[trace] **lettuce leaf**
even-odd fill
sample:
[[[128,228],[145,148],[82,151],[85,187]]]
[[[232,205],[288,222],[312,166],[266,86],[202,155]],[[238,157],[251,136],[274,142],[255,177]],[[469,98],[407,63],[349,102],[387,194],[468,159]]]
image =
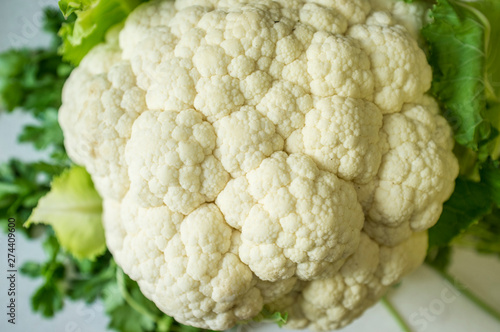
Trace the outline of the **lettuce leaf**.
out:
[[[68,61],[77,66],[85,55],[95,46],[104,40],[105,35],[108,29],[114,25],[124,21],[131,11],[146,0],[59,0],[59,7],[64,16],[75,21],[64,24],[59,32],[62,39],[63,43],[59,51],[62,55],[64,60]]]
[[[92,259],[105,252],[106,246],[101,218],[102,212],[102,201],[94,187],[90,176],[83,167],[74,166],[53,179],[50,192],[40,199],[37,206],[33,211],[25,225],[28,226],[34,223],[40,223],[51,225],[61,246],[77,258],[85,258]]]

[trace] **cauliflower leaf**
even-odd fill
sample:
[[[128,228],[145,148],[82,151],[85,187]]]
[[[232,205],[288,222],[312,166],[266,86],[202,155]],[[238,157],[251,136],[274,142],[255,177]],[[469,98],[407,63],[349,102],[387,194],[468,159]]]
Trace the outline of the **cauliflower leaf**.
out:
[[[74,15],[69,22],[63,25],[59,32],[63,40],[63,44],[59,50],[65,60],[77,65],[88,52],[96,45],[103,41],[107,30],[114,25],[123,21],[133,9],[145,0],[59,0],[59,7],[65,17],[69,18]]]
[[[268,306],[264,306],[262,310],[257,316],[253,318],[253,321],[258,322],[260,322],[265,321],[274,323],[280,327],[283,327],[286,323],[288,319],[288,313],[286,312],[282,313],[278,311],[274,311],[269,308]]]
[[[483,77],[485,52],[484,25],[478,24],[478,20],[475,14],[463,5],[452,1],[440,0],[431,12],[432,23],[423,28],[422,33],[429,45],[429,61],[434,70],[433,77],[432,91],[444,107],[443,112],[454,128],[456,141],[460,144],[476,150],[480,141],[488,138],[491,129],[488,123],[484,121],[483,111],[486,106],[485,89]]]
[[[496,227],[491,227],[492,222],[499,219],[493,216],[498,213],[499,197],[500,169],[497,161],[500,150],[500,139],[497,132],[500,127],[500,105],[499,101],[500,85],[499,47],[495,47],[500,39],[500,24],[497,18],[500,13],[500,1],[476,1],[438,0],[431,12],[432,22],[423,28],[422,33],[426,40],[429,50],[429,61],[433,68],[433,79],[432,92],[440,102],[443,113],[455,131],[456,146],[454,152],[459,160],[461,176],[457,179],[455,189],[451,197],[443,206],[443,211],[437,224],[429,230],[429,249],[430,254],[438,248],[442,249],[454,243],[467,244],[475,243],[480,239],[487,239],[492,237],[482,232]],[[482,227],[484,221],[489,221],[486,225]]]
[[[106,248],[103,226],[101,220],[102,208],[101,199],[94,187],[89,174],[81,167],[75,166],[53,179],[50,192],[39,200],[38,205],[33,211],[25,226],[35,223],[42,223],[53,226],[56,236],[62,247],[78,258],[94,258],[104,252]]]

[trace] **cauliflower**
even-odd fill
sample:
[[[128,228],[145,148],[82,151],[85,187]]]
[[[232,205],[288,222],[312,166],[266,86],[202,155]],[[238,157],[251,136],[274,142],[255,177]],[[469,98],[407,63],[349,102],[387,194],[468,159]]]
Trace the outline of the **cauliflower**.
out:
[[[431,84],[431,70],[411,30],[418,22],[400,25],[403,16],[414,11],[379,0],[250,1],[240,0],[151,1],[138,7],[121,26],[109,31],[106,42],[95,47],[73,72],[64,87],[60,120],[70,157],[87,168],[104,202],[103,219],[108,246],[118,264],[162,311],[185,324],[221,331],[257,315],[264,307],[289,314],[288,327],[326,330],[344,327],[381,297],[386,289],[422,263],[427,249],[427,230],[439,219],[443,203],[452,193],[459,166],[452,153],[453,143],[451,131],[433,99],[425,94]]]

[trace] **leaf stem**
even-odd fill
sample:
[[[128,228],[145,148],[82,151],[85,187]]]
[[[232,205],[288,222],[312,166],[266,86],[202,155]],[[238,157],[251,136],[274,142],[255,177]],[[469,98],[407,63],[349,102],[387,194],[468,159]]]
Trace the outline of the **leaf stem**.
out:
[[[392,316],[396,321],[403,332],[412,332],[411,328],[410,327],[405,321],[401,315],[397,310],[387,298],[387,296],[384,296],[381,300],[382,303],[390,313]]]
[[[462,294],[472,302],[489,314],[494,318],[500,322],[500,313],[491,306],[477,296],[475,294],[468,290],[468,287],[446,272],[446,271],[438,269],[432,266],[430,266],[446,280],[450,283]]]
[[[119,268],[117,268],[116,276],[118,285],[121,293],[123,297],[127,303],[129,305],[136,311],[141,314],[146,316],[150,319],[156,323],[158,323],[158,318],[153,315],[146,309],[141,305],[134,300],[131,295],[127,292],[124,276],[124,272]]]

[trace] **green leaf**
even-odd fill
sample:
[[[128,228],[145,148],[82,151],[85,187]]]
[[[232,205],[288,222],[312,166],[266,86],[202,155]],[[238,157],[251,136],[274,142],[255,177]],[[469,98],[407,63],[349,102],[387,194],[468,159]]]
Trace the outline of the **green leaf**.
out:
[[[500,210],[496,207],[491,214],[487,215],[479,222],[473,225],[453,242],[456,245],[472,248],[481,253],[492,254],[497,255],[500,259]]]
[[[491,211],[492,205],[489,188],[487,184],[481,182],[477,183],[469,180],[458,178],[455,184],[455,190],[449,200],[444,204],[442,213],[436,225],[429,230],[429,247],[440,246],[445,246],[455,237],[480,218]]]
[[[79,260],[75,261],[75,267],[78,273],[69,283],[68,295],[73,299],[81,299],[88,303],[90,303],[103,296],[105,291],[112,285],[116,284],[115,276],[116,272],[116,264],[111,263],[111,254],[107,251],[104,255],[93,261],[89,260]]]
[[[453,127],[457,143],[454,151],[459,161],[461,175],[456,181],[455,190],[450,198],[444,205],[442,214],[437,224],[429,230],[429,248],[427,262],[437,268],[443,270],[449,262],[449,253],[452,245],[470,246],[484,252],[497,253],[498,234],[500,218],[496,218],[500,201],[500,175],[499,164],[495,161],[500,155],[500,102],[499,98],[500,82],[500,32],[500,1],[492,0],[471,1],[453,0],[438,0],[431,12],[432,22],[423,28],[422,33],[428,44],[429,61],[433,69],[433,83],[431,91],[439,101],[444,115]]]
[[[36,116],[44,112],[47,107],[58,109],[61,103],[61,89],[72,67],[62,63],[62,57],[56,53],[61,40],[57,35],[63,21],[62,13],[54,10],[46,9],[44,13],[43,22],[45,30],[52,35],[53,42],[51,46],[43,49],[31,49],[9,50],[0,54],[0,107],[10,111],[19,108]],[[61,67],[67,70],[57,70]]]
[[[500,20],[497,18],[500,17],[500,1],[494,0],[479,0],[467,2],[462,5],[475,14],[478,20],[484,27],[484,40],[485,46],[484,51],[486,58],[485,57],[484,83],[485,87],[486,107],[483,113],[485,119],[498,131],[500,131],[500,49],[498,46],[500,42]],[[494,137],[483,148],[482,154],[491,156],[495,160],[500,157],[500,136]]]
[[[500,228],[500,218],[496,218],[500,207],[500,163],[491,160],[483,164],[479,173],[481,181],[477,182],[459,177],[456,181],[455,189],[449,200],[444,204],[442,213],[436,225],[429,230],[429,250],[428,261],[437,261],[437,267],[442,268],[448,261],[436,258],[438,251],[454,243],[479,248],[493,248],[492,242],[500,240],[499,232]],[[495,248],[490,250],[495,253]],[[484,241],[482,246],[481,239]]]
[[[105,245],[104,232],[101,220],[102,208],[101,198],[94,188],[89,174],[81,167],[74,166],[54,179],[50,192],[40,200],[26,224],[39,223],[49,224],[53,227],[58,240],[62,247],[78,258],[87,258],[91,259],[105,251]]]
[[[35,278],[41,276],[41,272],[42,268],[40,264],[35,262],[27,262],[22,265],[22,266],[20,270],[22,274],[23,274],[32,278]]]
[[[487,95],[487,99],[493,101],[500,102],[500,49],[498,45],[500,42],[500,1],[494,0],[476,0],[474,1],[469,1],[465,4],[469,9],[473,11],[476,16],[485,27],[485,49],[486,59],[485,82]]]
[[[53,176],[60,174],[65,167],[63,164],[60,165],[44,163],[24,163],[18,160],[12,160],[7,163],[0,164],[0,224],[5,231],[8,218],[15,218],[17,230],[26,232],[28,236],[37,236],[37,231],[35,227],[31,227],[27,229],[22,226],[29,216],[40,198],[47,193],[50,188],[50,181]]]
[[[110,317],[110,321],[108,327],[123,332],[150,331],[154,330],[157,317],[161,314],[154,304],[146,298],[141,292],[136,282],[132,281],[129,277],[124,274],[122,270],[118,268],[116,272],[117,289],[124,301],[113,301],[105,300],[106,307],[106,311]],[[112,292],[107,295],[117,294]]]
[[[118,331],[125,332],[150,331],[154,329],[155,324],[149,317],[142,315],[137,312],[126,303],[124,303],[115,307],[107,312],[110,318],[110,321],[108,325],[109,328],[114,329]]]
[[[22,101],[24,96],[23,93],[22,86],[20,82],[13,79],[6,79],[0,76],[0,107],[8,111],[13,111]]]
[[[63,294],[59,288],[54,283],[48,282],[41,287],[37,290],[33,296],[31,301],[32,305],[34,311],[41,312],[43,316],[48,317],[52,317],[55,313],[63,308],[64,303],[63,298]]]
[[[29,63],[28,56],[28,52],[25,50],[16,50],[12,49],[0,54],[0,77],[6,77],[11,78],[16,76],[23,72],[24,67]]]
[[[85,11],[89,9],[96,1],[94,0],[82,0],[78,1],[64,0],[60,0],[58,4],[61,11],[65,18],[68,18],[70,15],[76,11]]]
[[[500,162],[496,161],[489,161],[488,163],[484,163],[480,172],[481,182],[487,184],[489,193],[490,195],[489,199],[498,207],[500,207]]]
[[[451,259],[452,248],[448,246],[443,247],[432,247],[430,248],[426,258],[426,263],[427,263],[437,269],[443,271],[447,268],[450,263]]]
[[[479,21],[475,14],[462,5],[454,1],[438,0],[431,12],[432,22],[422,29],[422,34],[427,42],[429,50],[429,62],[433,68],[433,75],[432,92],[440,102],[445,115],[455,131],[455,138],[458,143],[473,149],[477,150],[480,142],[486,140],[492,131],[488,123],[483,121],[483,111],[486,105],[484,78],[485,66],[485,27]]]
[[[19,137],[19,142],[30,142],[39,150],[43,150],[52,147],[58,151],[64,152],[64,146],[63,141],[64,139],[63,134],[58,122],[58,115],[56,109],[49,108],[39,116],[39,121],[38,125],[29,125],[24,127],[22,132]]]
[[[59,8],[66,18],[76,14],[76,21],[64,24],[59,33],[63,40],[63,44],[59,50],[64,59],[76,65],[78,65],[84,56],[95,46],[103,41],[106,33],[109,28],[123,21],[129,14],[134,9],[145,0],[59,0]]]
[[[283,313],[275,311],[271,311],[269,307],[265,305],[262,309],[260,313],[252,319],[253,321],[258,322],[265,321],[274,323],[281,327],[285,324],[286,324],[288,317],[288,313]],[[247,322],[240,322],[244,324]]]
[[[454,239],[453,244],[473,248],[480,252],[485,253],[500,255],[500,165],[498,161],[495,162],[491,161],[483,165],[480,174],[482,183],[487,185],[488,200],[493,207],[476,222],[471,224],[465,231],[461,232],[458,237]]]

